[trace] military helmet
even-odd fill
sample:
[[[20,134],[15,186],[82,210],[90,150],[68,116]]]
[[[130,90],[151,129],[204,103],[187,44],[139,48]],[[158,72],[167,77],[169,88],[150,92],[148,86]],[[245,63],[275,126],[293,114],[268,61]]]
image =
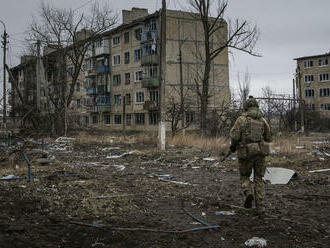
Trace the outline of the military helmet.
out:
[[[243,106],[245,111],[246,110],[247,110],[252,107],[256,107],[258,108],[259,106],[257,101],[253,96],[249,96],[249,98],[245,101]]]

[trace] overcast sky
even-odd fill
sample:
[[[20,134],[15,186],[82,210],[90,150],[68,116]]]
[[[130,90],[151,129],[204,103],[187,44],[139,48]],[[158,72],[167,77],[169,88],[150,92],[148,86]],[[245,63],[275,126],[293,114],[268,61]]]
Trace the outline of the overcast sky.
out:
[[[235,51],[230,58],[230,83],[232,88],[236,88],[238,72],[242,78],[247,68],[250,73],[252,92],[255,96],[260,96],[262,87],[269,86],[278,93],[290,94],[292,90],[292,81],[295,70],[295,62],[293,58],[330,52],[330,0],[323,0],[230,0],[226,17],[232,19],[238,18],[247,20],[259,27],[261,35],[257,45],[258,50],[262,55],[261,59]],[[0,12],[0,19],[6,23],[7,32],[10,36],[9,41],[8,62],[11,67],[19,64],[19,54],[23,47],[24,32],[27,28],[27,24],[31,21],[31,16],[37,13],[40,0],[0,0],[1,5]],[[129,9],[133,7],[148,8],[150,14],[161,7],[161,0],[83,0],[44,0],[58,7],[72,8],[81,11],[87,11],[91,4],[95,1],[102,3],[108,2],[110,6],[120,13],[121,9]],[[168,8],[188,10],[184,0],[167,0]],[[0,26],[0,33],[4,32],[2,26]],[[2,62],[2,50],[0,54]]]

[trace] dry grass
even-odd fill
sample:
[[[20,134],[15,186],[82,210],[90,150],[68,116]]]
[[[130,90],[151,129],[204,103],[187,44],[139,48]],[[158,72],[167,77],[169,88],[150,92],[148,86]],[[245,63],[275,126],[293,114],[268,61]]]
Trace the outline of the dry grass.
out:
[[[283,154],[288,154],[286,155],[293,154],[306,153],[306,150],[308,150],[312,149],[312,145],[310,141],[307,137],[291,136],[283,136],[279,137],[275,137],[273,140],[272,146],[271,148],[277,152]],[[304,147],[303,149],[299,148],[295,148],[298,147]]]
[[[114,143],[136,144],[157,144],[157,134],[153,133],[141,133],[139,134],[126,136],[121,134],[119,135],[93,135],[85,133],[81,133],[76,137],[75,144],[78,145],[88,145],[92,144],[107,145]]]
[[[156,132],[147,132],[124,136],[123,134],[105,135],[94,135],[83,132],[79,134],[76,138],[75,144],[80,145],[88,145],[92,144],[107,145],[114,143],[154,145],[157,146],[158,142],[158,137]],[[174,137],[167,136],[167,145],[174,145],[198,148],[204,151],[210,151],[225,152],[229,149],[230,141],[228,138],[222,137],[203,137],[197,134],[186,134],[186,136],[178,135]],[[275,153],[286,154],[295,154],[306,153],[307,150],[311,150],[312,146],[310,137],[290,136],[285,135],[280,137],[274,137],[271,148]],[[304,147],[304,149],[295,148],[298,147]]]
[[[221,137],[216,137],[212,138],[208,137],[203,137],[199,135],[189,134],[190,135],[181,136],[183,135],[178,135],[169,139],[168,143],[171,145],[185,146],[194,147],[201,149],[201,150],[210,151],[210,150],[219,152],[220,151],[227,151],[229,147],[229,141],[227,138]]]

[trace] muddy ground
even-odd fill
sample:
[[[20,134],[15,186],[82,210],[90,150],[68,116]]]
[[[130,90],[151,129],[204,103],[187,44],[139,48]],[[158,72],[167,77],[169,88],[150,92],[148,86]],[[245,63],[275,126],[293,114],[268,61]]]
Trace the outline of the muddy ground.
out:
[[[218,161],[203,161],[207,157],[216,157],[217,154],[190,147],[170,146],[165,154],[157,152],[154,145],[116,143],[115,138],[112,143],[91,145],[70,143],[60,145],[52,142],[44,148],[57,159],[55,164],[46,166],[37,165],[32,159],[34,182],[30,184],[26,178],[20,180],[0,181],[0,247],[199,247],[245,247],[244,242],[253,237],[259,237],[267,240],[267,247],[330,247],[330,174],[308,173],[309,170],[330,168],[329,157],[311,154],[308,149],[301,149],[299,154],[285,155],[278,153],[274,154],[267,159],[267,166],[294,169],[298,175],[286,185],[276,185],[266,184],[266,198],[267,214],[262,218],[256,215],[254,209],[248,210],[242,208],[243,200],[239,185],[238,162],[228,160],[222,163]],[[26,177],[26,168],[24,164],[16,165],[2,161],[1,177],[12,173],[16,176]],[[191,229],[216,225],[216,229],[191,231]],[[216,211],[234,211],[234,215],[216,215]]]

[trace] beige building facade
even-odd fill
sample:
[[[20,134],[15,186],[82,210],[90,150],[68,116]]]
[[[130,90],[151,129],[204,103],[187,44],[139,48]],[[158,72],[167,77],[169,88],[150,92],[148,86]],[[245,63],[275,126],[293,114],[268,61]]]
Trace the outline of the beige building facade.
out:
[[[160,60],[164,61],[166,65],[165,89],[166,93],[165,100],[167,108],[180,104],[182,95],[185,103],[185,120],[197,123],[199,111],[199,100],[196,82],[200,83],[203,71],[203,60],[204,44],[202,23],[190,13],[171,10],[167,10],[166,27],[166,56],[160,59],[160,12],[149,14],[147,9],[134,8],[130,10],[122,10],[123,24],[105,33],[91,45],[85,56],[85,60],[75,90],[70,108],[71,113],[79,116],[79,122],[84,125],[101,126],[110,126],[116,129],[156,130],[159,121],[160,85],[159,75],[160,71]],[[230,101],[228,51],[226,50],[212,62],[209,88],[211,97],[209,103],[210,108],[218,108],[225,102]],[[224,27],[212,37],[212,43],[218,43],[227,38],[227,27],[224,21]],[[69,71],[70,63],[66,63]],[[19,71],[20,66],[14,68]]]
[[[301,99],[305,101],[305,109],[314,111],[319,112],[322,117],[330,118],[330,68],[329,63],[330,57],[330,53],[318,55],[296,58],[297,64],[296,77],[298,95],[299,95]]]

